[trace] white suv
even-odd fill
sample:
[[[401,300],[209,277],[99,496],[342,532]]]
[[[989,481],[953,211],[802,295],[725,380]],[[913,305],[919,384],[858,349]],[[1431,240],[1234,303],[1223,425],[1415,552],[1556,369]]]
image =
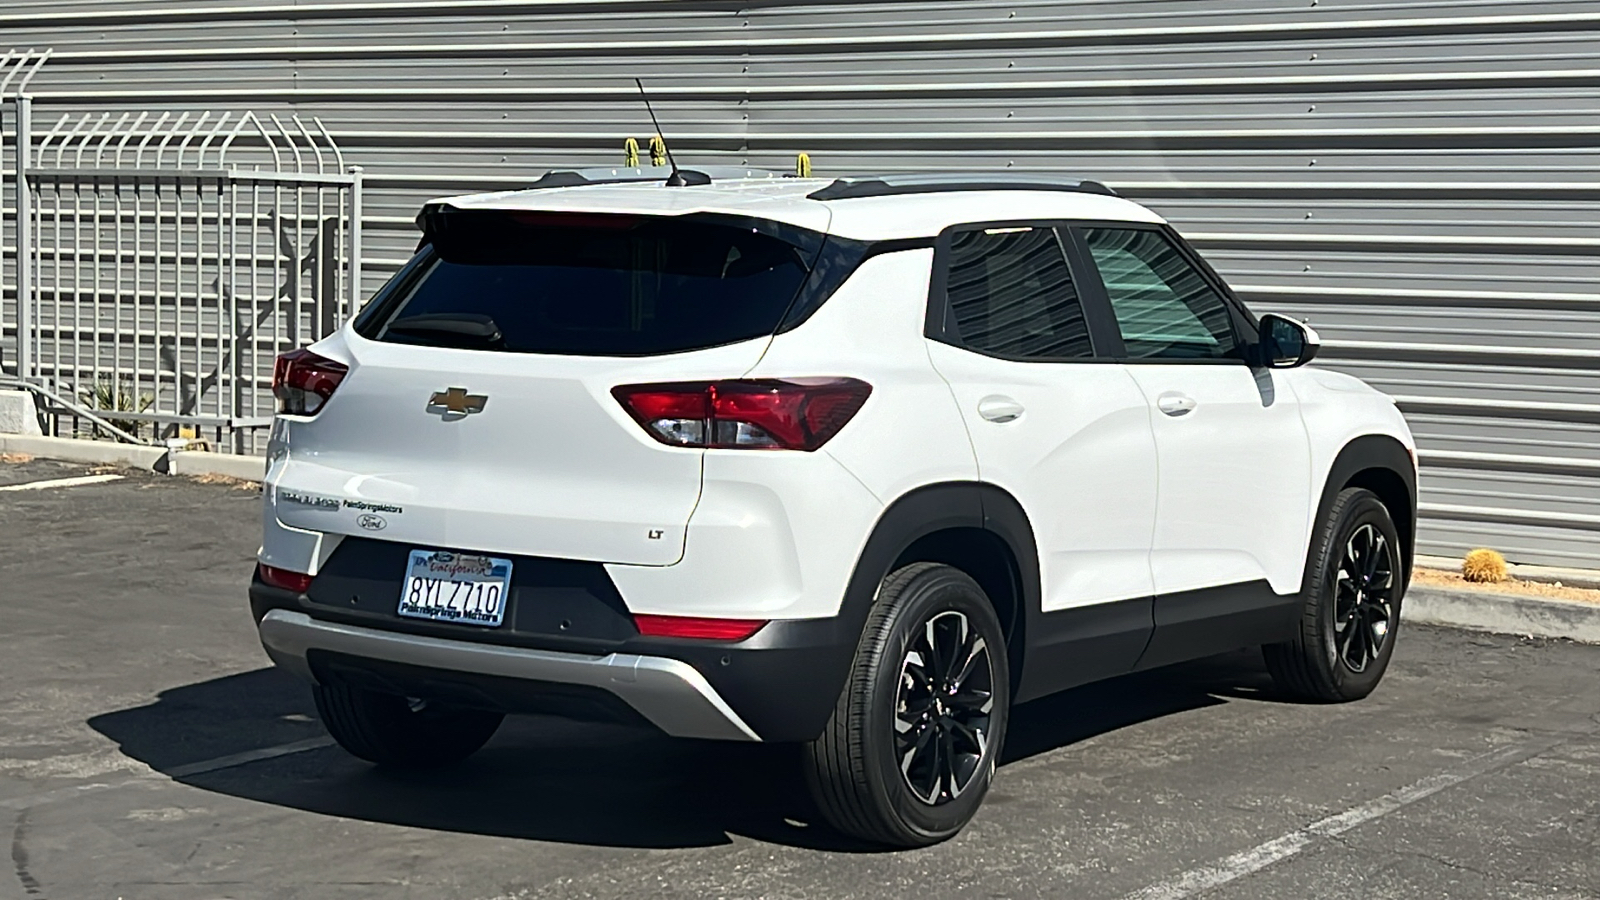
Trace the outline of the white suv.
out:
[[[823,816],[846,834],[888,845],[923,845],[951,836],[971,818],[991,783],[1012,705],[1097,679],[1259,644],[1283,692],[1329,702],[1371,692],[1391,657],[1412,555],[1416,500],[1415,445],[1394,403],[1352,377],[1302,366],[1318,349],[1311,329],[1281,316],[1255,316],[1160,217],[1093,182],[995,176],[801,179],[746,172],[621,170],[554,172],[527,189],[428,203],[417,256],[337,335],[279,358],[260,562],[250,601],[271,658],[310,681],[327,728],[350,753],[383,765],[449,764],[479,749],[509,712],[642,721],[680,737],[804,743],[807,779]]]

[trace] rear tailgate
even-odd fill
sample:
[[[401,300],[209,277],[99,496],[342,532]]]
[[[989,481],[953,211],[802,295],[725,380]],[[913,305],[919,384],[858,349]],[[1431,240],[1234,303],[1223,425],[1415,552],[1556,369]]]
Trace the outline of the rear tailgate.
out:
[[[822,235],[790,226],[767,228],[749,219],[554,214],[491,210],[434,216],[431,243],[349,328],[311,349],[350,367],[328,402],[312,416],[280,416],[275,428],[277,459],[268,475],[275,515],[286,525],[315,531],[356,534],[432,547],[646,565],[677,562],[701,485],[701,449],[668,445],[651,437],[610,394],[617,385],[740,377],[757,362],[806,276]]]
[[[765,339],[676,356],[670,361],[557,357],[390,345],[352,337],[345,342],[352,370],[321,415],[282,430],[290,454],[272,473],[277,516],[286,525],[318,531],[358,534],[434,547],[648,565],[670,565],[682,555],[684,531],[701,489],[701,450],[667,446],[649,437],[609,393],[616,384],[724,375],[748,370],[765,347]],[[484,402],[480,412],[456,415],[429,401],[452,387]]]

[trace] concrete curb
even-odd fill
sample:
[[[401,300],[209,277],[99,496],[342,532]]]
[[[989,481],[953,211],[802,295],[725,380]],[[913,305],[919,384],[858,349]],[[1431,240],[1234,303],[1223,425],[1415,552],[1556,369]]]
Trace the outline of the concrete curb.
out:
[[[264,478],[266,466],[265,457],[224,454],[202,451],[173,451],[169,459],[169,473],[176,475],[193,475],[216,474],[260,483]]]
[[[1402,607],[1402,621],[1438,625],[1496,633],[1570,639],[1578,642],[1600,644],[1600,604],[1421,586],[1414,586],[1406,593]]]
[[[264,457],[223,454],[203,451],[170,451],[164,447],[153,447],[103,441],[7,434],[0,433],[0,452],[23,453],[37,457],[85,463],[120,465],[177,475],[195,476],[213,474],[260,482],[264,477],[266,465]]]
[[[123,465],[156,471],[167,455],[167,448],[140,446],[131,444],[40,436],[0,434],[0,452],[19,453],[40,457],[86,463]]]

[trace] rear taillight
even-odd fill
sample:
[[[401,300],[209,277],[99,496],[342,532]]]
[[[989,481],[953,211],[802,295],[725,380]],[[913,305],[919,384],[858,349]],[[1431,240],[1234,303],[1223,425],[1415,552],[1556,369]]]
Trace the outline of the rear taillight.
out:
[[[309,587],[313,580],[313,576],[306,574],[258,563],[258,572],[261,579],[264,583],[270,586],[303,594]]]
[[[613,389],[613,395],[653,438],[673,446],[724,449],[782,449],[812,451],[820,447],[841,430],[860,409],[871,393],[871,385],[852,378],[822,378],[814,379],[770,379],[660,384],[626,385]]]
[[[318,412],[334,392],[348,372],[347,366],[302,348],[279,355],[274,363],[273,392],[279,401],[279,413],[292,415],[313,415]]]
[[[655,637],[669,637],[710,640],[735,641],[747,639],[766,624],[766,620],[729,619],[652,615],[634,615],[636,626],[641,635]]]

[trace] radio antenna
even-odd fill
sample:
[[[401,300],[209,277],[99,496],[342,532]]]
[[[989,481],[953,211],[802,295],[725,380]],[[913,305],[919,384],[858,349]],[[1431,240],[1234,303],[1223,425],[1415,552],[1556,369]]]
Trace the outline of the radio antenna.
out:
[[[680,172],[670,148],[670,144],[662,132],[641,80],[636,77],[635,82],[650,116],[657,135],[661,136],[663,144],[671,170],[672,171],[664,185],[671,187],[679,187],[687,185],[687,181]]]

